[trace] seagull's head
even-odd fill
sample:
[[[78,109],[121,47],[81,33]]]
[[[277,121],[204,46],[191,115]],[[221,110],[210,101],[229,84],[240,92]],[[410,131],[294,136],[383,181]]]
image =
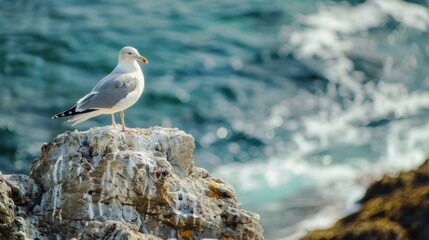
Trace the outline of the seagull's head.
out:
[[[127,47],[123,47],[119,52],[118,59],[120,60],[118,61],[129,60],[136,61],[134,60],[140,61],[146,63],[148,63],[147,59],[139,54],[137,50],[137,49],[134,48],[129,46],[125,46]]]

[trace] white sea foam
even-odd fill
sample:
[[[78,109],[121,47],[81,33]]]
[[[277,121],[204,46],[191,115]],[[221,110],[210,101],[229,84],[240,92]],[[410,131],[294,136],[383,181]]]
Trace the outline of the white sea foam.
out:
[[[320,199],[320,201],[301,201],[299,207],[315,207],[316,211],[303,216],[277,233],[270,233],[272,239],[297,239],[310,229],[329,226],[340,217],[356,209],[356,202],[363,194],[369,178],[374,179],[384,173],[391,173],[418,166],[429,153],[429,124],[420,117],[429,107],[429,93],[419,89],[409,89],[409,84],[403,79],[411,79],[406,75],[410,67],[417,66],[418,58],[411,51],[409,56],[398,56],[405,59],[409,57],[409,63],[402,63],[393,56],[382,57],[378,60],[367,54],[362,54],[364,61],[371,64],[381,60],[381,74],[377,75],[380,79],[375,80],[356,69],[356,63],[351,59],[349,52],[358,49],[374,50],[377,46],[371,45],[371,30],[383,28],[385,24],[394,19],[401,27],[410,28],[414,31],[426,31],[429,26],[429,11],[422,6],[397,0],[370,0],[358,5],[338,5],[320,8],[319,13],[299,17],[300,28],[290,31],[287,44],[279,52],[288,53],[309,66],[321,65],[313,68],[328,80],[325,94],[315,95],[300,91],[289,103],[279,102],[272,107],[269,119],[266,123],[266,129],[285,128],[291,132],[289,139],[277,144],[284,151],[271,159],[243,164],[230,164],[216,168],[214,175],[223,178],[235,187],[240,201],[256,210],[261,210],[263,221],[270,218],[273,212],[295,207],[287,205],[301,200],[302,196],[309,199]],[[296,120],[288,107],[299,103],[300,108],[314,110]],[[264,211],[268,212],[266,216],[262,215]]]
[[[328,167],[312,165],[304,161],[298,161],[291,159],[272,159],[266,162],[256,162],[248,164],[230,164],[217,168],[214,175],[225,179],[232,184],[241,196],[251,195],[252,197],[244,197],[241,201],[257,201],[259,202],[280,200],[292,196],[298,192],[313,188],[320,188],[325,187],[338,181],[352,181],[359,176],[359,170],[347,165],[339,165]],[[278,194],[260,194],[264,192],[275,192]]]
[[[429,25],[429,13],[428,9],[418,5],[397,0],[371,0],[354,7],[348,6],[340,6],[324,7],[317,13],[299,18],[299,22],[305,27],[299,30],[293,31],[288,37],[290,42],[282,49],[287,52],[291,52],[297,59],[303,61],[313,58],[319,58],[324,60],[325,66],[319,69],[320,73],[333,82],[339,83],[351,90],[359,97],[363,94],[361,85],[359,83],[366,79],[364,77],[354,74],[354,66],[351,60],[347,56],[347,51],[359,48],[364,48],[368,41],[364,41],[364,45],[358,41],[355,34],[364,32],[366,36],[368,30],[382,27],[391,17],[399,23],[407,27],[422,31],[426,31]]]

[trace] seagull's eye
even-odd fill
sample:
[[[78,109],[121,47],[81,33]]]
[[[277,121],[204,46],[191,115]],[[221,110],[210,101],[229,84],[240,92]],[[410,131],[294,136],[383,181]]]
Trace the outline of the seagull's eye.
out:
[[[128,55],[131,55],[133,53],[129,52],[128,51]]]

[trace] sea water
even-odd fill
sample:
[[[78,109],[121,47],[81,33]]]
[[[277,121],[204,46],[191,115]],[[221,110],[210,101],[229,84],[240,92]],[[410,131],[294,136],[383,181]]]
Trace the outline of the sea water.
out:
[[[116,66],[117,51],[125,45],[135,46],[150,64],[142,65],[146,80],[145,90],[138,103],[125,112],[127,127],[148,127],[157,125],[182,129],[195,137],[197,146],[195,153],[196,165],[207,168],[214,174],[233,184],[245,208],[259,213],[267,239],[296,239],[309,229],[327,226],[340,217],[356,209],[356,203],[370,182],[385,173],[394,173],[417,166],[429,154],[429,70],[428,1],[375,0],[363,1],[268,0],[214,1],[109,1],[6,1],[0,2],[0,168],[3,173],[26,172],[33,158],[39,155],[41,145],[65,130],[74,129],[58,120],[50,120],[51,116],[71,106]],[[81,131],[94,126],[110,124],[110,116],[99,116],[78,126]]]

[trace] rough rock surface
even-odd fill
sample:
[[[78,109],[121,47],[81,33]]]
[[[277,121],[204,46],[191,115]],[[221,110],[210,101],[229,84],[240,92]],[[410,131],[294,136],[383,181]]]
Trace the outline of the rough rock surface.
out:
[[[385,176],[380,180],[372,184],[361,201],[362,205],[359,211],[340,220],[333,226],[327,229],[313,231],[309,233],[301,239],[307,240],[324,239],[368,239],[405,240],[409,239],[418,240],[425,240],[429,239],[429,159],[415,170],[400,173],[397,177]]]
[[[186,239],[263,239],[258,215],[241,209],[235,198],[233,188],[229,184],[211,176],[205,169],[194,167],[192,154],[195,147],[193,137],[176,129],[155,128],[139,129],[137,133],[121,131],[119,127],[94,128],[84,132],[67,132],[59,135],[52,141],[42,147],[41,157],[34,160],[29,175],[0,175],[0,239]]]

